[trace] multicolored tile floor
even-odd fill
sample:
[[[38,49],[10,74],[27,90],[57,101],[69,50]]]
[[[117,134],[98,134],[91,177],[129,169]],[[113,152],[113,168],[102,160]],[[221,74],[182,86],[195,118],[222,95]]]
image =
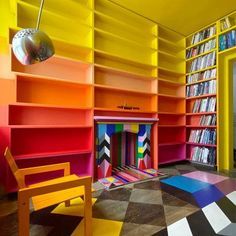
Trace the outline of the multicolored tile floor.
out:
[[[190,165],[183,164],[164,168],[160,170],[168,175],[145,181],[127,185],[108,191],[98,182],[93,186],[98,190],[93,193],[93,236],[114,236],[118,235],[131,236],[147,236],[152,235],[159,236],[187,236],[236,235],[236,175],[232,177],[212,172],[201,171]],[[35,212],[32,212],[30,217],[31,223],[31,235],[37,235],[41,236],[48,235],[83,235],[83,208],[81,199],[74,199],[70,207],[66,209],[63,204]],[[17,235],[17,210],[15,197],[12,199],[4,199],[0,200],[0,235],[5,236]]]

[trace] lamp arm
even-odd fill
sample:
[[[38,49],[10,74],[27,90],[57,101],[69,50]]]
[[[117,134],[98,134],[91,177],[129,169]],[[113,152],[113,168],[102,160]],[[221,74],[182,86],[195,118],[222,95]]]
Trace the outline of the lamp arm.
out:
[[[40,23],[41,19],[41,16],[44,3],[44,0],[41,0],[41,2],[38,15],[36,29],[37,31],[39,28]]]

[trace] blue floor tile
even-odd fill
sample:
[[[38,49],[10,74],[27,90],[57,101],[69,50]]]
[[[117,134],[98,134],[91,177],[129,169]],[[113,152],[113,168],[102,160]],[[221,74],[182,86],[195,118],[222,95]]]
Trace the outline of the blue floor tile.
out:
[[[220,191],[213,185],[211,185],[198,191],[193,193],[193,195],[198,205],[202,208],[212,203],[213,202],[217,201],[223,197],[224,197],[224,194]]]
[[[161,182],[175,187],[183,190],[187,192],[192,193],[196,192],[204,188],[211,186],[210,184],[190,178],[183,176],[175,176],[159,181]]]

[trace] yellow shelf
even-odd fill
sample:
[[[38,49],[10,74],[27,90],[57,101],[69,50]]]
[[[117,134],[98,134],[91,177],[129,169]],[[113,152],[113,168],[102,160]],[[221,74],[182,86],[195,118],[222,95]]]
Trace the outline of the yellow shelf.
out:
[[[208,50],[210,51],[205,52],[193,57],[186,59],[186,62],[189,62],[197,58],[208,54],[213,52],[217,50],[215,47],[214,49]]]
[[[155,34],[148,32],[144,34],[143,31],[138,28],[133,27],[132,25],[128,24],[124,21],[121,21],[108,15],[101,12],[97,10],[94,10],[95,17],[97,15],[98,15],[105,18],[110,21],[112,21],[122,26],[123,27],[127,28],[129,30],[133,31],[137,34],[139,34],[139,37],[146,38],[151,38],[155,39],[157,37],[156,34]]]
[[[171,58],[172,60],[183,61],[186,59],[184,58],[182,58],[178,56],[171,54],[162,50],[158,50],[158,53],[164,56]]]
[[[222,31],[218,34],[219,36],[229,32],[236,29],[236,25],[235,25],[231,27],[223,31]]]
[[[224,53],[230,52],[232,49],[232,51],[235,50],[236,46],[229,48],[218,52],[218,55],[220,55]]]
[[[175,43],[162,37],[158,37],[158,40],[163,42],[169,45],[174,48],[176,48],[177,51],[185,50],[185,47],[178,45]]]
[[[202,44],[215,38],[216,38],[217,35],[214,35],[201,41],[193,45],[191,45],[187,47],[186,48],[187,51],[189,49],[195,47]]]
[[[186,74],[173,70],[171,70],[171,69],[159,66],[158,67],[159,70],[165,72],[163,73],[167,72],[165,73],[170,74],[178,76],[184,75]]]
[[[194,82],[190,83],[186,83],[186,86],[194,85],[199,83],[208,82],[206,81],[216,80],[216,78],[208,78],[210,79],[205,79]]]
[[[99,28],[94,28],[95,32],[98,32],[110,37],[112,37],[123,41],[130,44],[132,48],[134,45],[139,47],[143,49],[144,50],[158,51],[157,50],[157,49],[150,47],[144,45],[139,43],[136,41],[125,38],[115,34],[111,33],[107,31],[105,31]]]
[[[186,83],[177,82],[165,79],[161,78],[158,78],[158,81],[161,82],[168,83],[172,85],[173,86],[184,86],[185,84]]]
[[[187,76],[190,75],[197,73],[198,73],[208,70],[216,68],[216,65],[209,67],[199,70],[191,72],[186,74]]]
[[[148,64],[144,63],[140,61],[136,61],[129,58],[127,58],[117,55],[104,51],[105,50],[94,49],[95,53],[101,54],[108,57],[109,58],[117,58],[115,59],[120,60],[124,62],[125,61],[130,64],[136,65],[147,68],[154,68],[158,67],[156,65]]]
[[[99,64],[94,64],[95,68],[96,68],[96,67],[101,69],[106,70],[117,73],[122,73],[127,75],[131,77],[137,77],[138,79],[145,80],[157,80],[157,77],[147,76],[143,74],[131,72],[132,71],[128,71],[114,68],[114,67],[107,66]]]

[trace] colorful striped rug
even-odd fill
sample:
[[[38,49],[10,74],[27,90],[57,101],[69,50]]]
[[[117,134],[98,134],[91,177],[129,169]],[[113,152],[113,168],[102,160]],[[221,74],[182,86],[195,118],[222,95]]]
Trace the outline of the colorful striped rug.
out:
[[[148,179],[159,176],[161,176],[166,175],[154,169],[149,169],[141,170],[136,167],[132,165],[133,166],[129,166],[117,167],[112,170],[112,175],[113,176],[100,179],[98,181],[105,186],[105,188],[109,189],[126,184],[136,182],[143,180]]]

